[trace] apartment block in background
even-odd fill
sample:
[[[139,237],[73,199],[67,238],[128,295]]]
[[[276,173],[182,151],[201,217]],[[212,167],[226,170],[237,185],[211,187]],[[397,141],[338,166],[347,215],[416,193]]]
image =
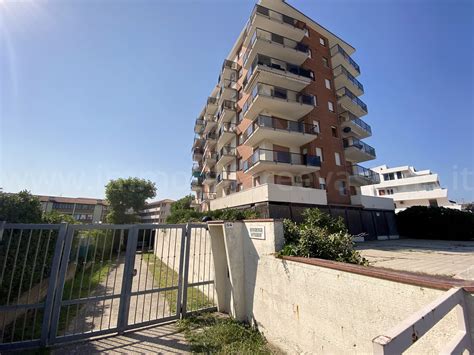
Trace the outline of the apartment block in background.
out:
[[[253,10],[247,23],[222,66],[216,83],[194,125],[195,137],[192,149],[193,161],[191,189],[196,193],[195,205],[202,211],[234,207],[239,208],[249,207],[256,208],[268,217],[295,217],[303,208],[314,206],[331,209],[368,208],[393,211],[393,203],[377,197],[361,198],[361,185],[377,183],[378,175],[359,164],[376,158],[375,149],[363,141],[372,135],[371,127],[361,118],[369,112],[366,104],[359,98],[364,92],[364,87],[356,78],[360,73],[359,65],[350,57],[356,49],[282,0],[260,0]]]
[[[378,174],[381,181],[377,184],[363,186],[362,191],[363,195],[391,198],[395,203],[396,213],[412,206],[425,206],[453,208],[461,210],[461,205],[449,200],[448,195],[448,190],[441,187],[438,175],[428,170],[417,171],[413,166],[403,166],[390,168],[386,165],[382,165],[371,169]]]
[[[77,221],[83,223],[101,223],[105,221],[107,210],[107,205],[106,201],[101,199],[85,198],[58,197],[56,196],[47,196],[37,195],[42,205],[43,212],[48,212],[55,211],[62,214],[70,215]]]
[[[165,199],[159,201],[147,203],[146,208],[139,213],[142,223],[158,223],[162,224],[166,222],[166,218],[170,215],[171,211],[171,204],[176,201],[169,199]]]

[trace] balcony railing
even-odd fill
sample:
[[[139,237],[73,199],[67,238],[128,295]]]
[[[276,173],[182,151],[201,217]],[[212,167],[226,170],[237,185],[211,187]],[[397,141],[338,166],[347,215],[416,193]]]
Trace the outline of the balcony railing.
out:
[[[339,98],[341,98],[345,96],[349,98],[352,102],[359,106],[364,112],[368,112],[368,110],[367,105],[354,94],[348,89],[344,87],[337,90],[336,94],[337,94]]]
[[[330,50],[330,52],[332,57],[339,53],[340,54],[344,57],[351,66],[359,73],[360,73],[360,68],[358,64],[349,56],[339,44],[335,44]]]
[[[243,82],[243,86],[246,86],[254,72],[257,66],[261,65],[273,69],[279,70],[283,72],[290,73],[296,75],[305,77],[313,80],[313,75],[312,71],[303,68],[297,65],[292,64],[284,61],[260,54],[258,54],[255,59],[248,71],[246,77]]]
[[[202,187],[203,183],[203,178],[199,177],[195,177],[197,178],[193,178],[191,182],[191,187]]]
[[[321,166],[321,162],[319,157],[311,155],[270,150],[266,149],[259,148],[255,150],[251,158],[241,163],[241,168],[244,172],[259,162],[271,162],[288,164],[295,165],[301,165],[312,166],[316,167]]]
[[[368,154],[374,157],[376,156],[376,153],[374,148],[362,141],[352,136],[351,140],[347,139],[348,138],[343,139],[343,142],[344,148],[354,147],[360,150],[364,151]]]
[[[219,139],[221,137],[223,133],[234,133],[235,131],[236,126],[234,123],[226,122],[228,123],[223,123],[220,127],[218,133],[218,135]]]
[[[235,180],[235,176],[235,172],[232,172],[224,171],[217,175],[216,181],[218,185],[221,181],[228,180]],[[233,173],[234,175],[232,175]]]
[[[222,156],[228,155],[226,156],[236,156],[236,149],[235,147],[227,146],[223,146],[219,152],[218,151],[217,157],[218,161]]]
[[[314,125],[301,122],[291,121],[289,120],[271,117],[269,116],[259,115],[257,118],[247,129],[241,136],[241,144],[243,144],[248,138],[251,135],[260,127],[270,128],[276,130],[286,131],[290,132],[294,132],[317,135],[317,131],[318,127]]]
[[[244,66],[247,61],[253,46],[255,42],[259,39],[281,45],[288,48],[304,53],[309,54],[309,47],[302,43],[279,35],[274,33],[257,28],[253,34],[248,47],[243,57]]]
[[[208,105],[217,105],[218,101],[219,100],[215,97],[208,97],[207,102]]]
[[[341,65],[340,65],[334,69],[334,74],[336,78],[340,75],[344,75],[352,84],[361,90],[361,92],[364,92],[364,88],[362,84],[351,74],[350,74],[348,70]]]
[[[217,136],[215,132],[211,132],[209,133],[205,136],[205,140],[216,140],[217,138]]]
[[[362,177],[369,179],[372,183],[372,184],[376,184],[380,183],[380,178],[379,174],[370,169],[361,166],[356,164],[355,164],[348,166],[348,171],[351,176],[355,176]]]
[[[252,103],[258,95],[284,100],[291,102],[295,102],[314,106],[315,103],[314,96],[306,94],[301,93],[287,89],[281,88],[266,84],[261,83],[257,83],[253,89],[250,96],[244,104],[242,108],[242,115],[246,113]]]
[[[211,200],[216,199],[216,193],[212,192],[206,192],[208,193],[203,193],[201,196],[203,201]]]
[[[253,22],[253,16],[257,15],[262,15],[270,19],[283,23],[290,25],[296,28],[304,30],[305,28],[305,23],[303,22],[281,13],[270,9],[260,5],[256,5],[252,13],[251,18]]]
[[[235,70],[239,70],[240,68],[239,64],[233,61],[225,59],[222,66],[222,70],[226,69]]]

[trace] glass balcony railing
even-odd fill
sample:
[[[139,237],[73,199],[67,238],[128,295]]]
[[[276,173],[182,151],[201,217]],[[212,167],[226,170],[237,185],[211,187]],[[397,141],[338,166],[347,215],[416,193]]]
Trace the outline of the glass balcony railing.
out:
[[[207,102],[208,105],[217,105],[218,101],[219,100],[215,97],[208,97]]]
[[[301,165],[318,167],[322,165],[319,157],[311,155],[287,152],[277,151],[258,148],[249,159],[241,163],[241,169],[245,171],[251,168],[251,167],[259,162],[270,162],[287,164],[296,165]]]
[[[343,141],[344,148],[354,147],[360,150],[365,152],[370,155],[374,157],[376,157],[376,153],[374,148],[362,141],[354,137],[349,138],[351,139],[344,138]]]
[[[343,98],[344,96],[348,97],[351,101],[360,107],[363,111],[367,113],[368,111],[367,105],[354,94],[348,89],[344,87],[336,91],[336,93],[339,98]]]
[[[351,176],[363,177],[371,181],[372,184],[376,184],[380,183],[380,178],[379,174],[370,169],[361,166],[356,164],[349,166],[348,167],[348,171]]]
[[[245,53],[243,57],[243,62],[245,66],[253,46],[255,42],[259,39],[277,44],[287,48],[293,49],[306,54],[309,55],[309,47],[302,43],[282,36],[274,33],[257,28],[253,34],[250,41],[248,48]]]
[[[208,193],[203,193],[201,196],[203,201],[211,200],[216,199],[216,193],[212,192],[206,192]]]
[[[192,179],[191,183],[191,187],[202,187],[203,183],[203,181],[202,177],[196,177]]]
[[[261,83],[257,83],[253,88],[250,96],[244,104],[242,108],[242,115],[246,113],[249,108],[251,104],[255,99],[259,95],[288,101],[291,102],[296,102],[302,104],[315,105],[315,100],[313,95],[310,95],[301,93],[287,89],[281,88],[266,84]]]
[[[335,78],[336,78],[341,75],[343,75],[356,87],[362,92],[364,92],[364,88],[362,84],[351,74],[350,74],[348,70],[346,69],[341,65],[340,65],[334,69],[334,74]]]
[[[224,171],[217,175],[216,180],[217,184],[225,180],[235,180],[235,172]]]
[[[229,146],[225,146],[221,148],[217,155],[217,160],[218,160],[223,156],[236,156],[236,148],[234,147]]]
[[[239,64],[233,61],[225,59],[222,66],[222,70],[228,69],[237,71],[237,70],[241,69],[240,68]]]
[[[265,7],[260,5],[256,5],[252,13],[251,18],[252,22],[255,15],[259,15],[264,16],[270,19],[278,22],[287,24],[299,29],[305,30],[305,23],[296,19],[271,9]]]
[[[205,136],[205,140],[216,140],[217,138],[217,136],[215,132],[211,132],[209,133]]]
[[[241,144],[246,141],[248,137],[260,127],[270,128],[276,130],[286,131],[291,132],[296,132],[305,134],[309,134],[318,135],[317,127],[311,124],[307,124],[303,122],[299,122],[276,118],[269,116],[259,115],[257,118],[247,129],[241,136]]]
[[[253,74],[257,66],[264,66],[269,68],[278,70],[285,73],[289,73],[311,79],[315,76],[313,75],[312,71],[303,68],[299,66],[267,56],[260,54],[258,54],[252,64],[248,71],[246,76],[243,82],[243,86],[246,86]]]
[[[216,179],[216,173],[214,172],[208,172],[204,174],[203,173],[204,180],[212,180]]]
[[[233,123],[229,122],[227,123],[223,123],[220,127],[218,133],[218,135],[219,139],[221,137],[223,133],[234,133],[235,131],[236,125]]]
[[[355,124],[361,128],[362,129],[371,134],[372,134],[371,127],[370,125],[369,125],[361,119],[356,117],[352,120],[354,124]]]
[[[356,71],[356,72],[360,74],[360,68],[358,64],[349,56],[339,44],[335,44],[330,50],[331,56],[333,57],[337,54],[341,54],[346,60]]]

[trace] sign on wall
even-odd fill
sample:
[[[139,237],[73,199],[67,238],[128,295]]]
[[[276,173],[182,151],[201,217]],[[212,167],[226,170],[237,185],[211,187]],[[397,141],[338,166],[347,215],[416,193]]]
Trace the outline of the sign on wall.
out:
[[[264,240],[265,238],[265,227],[263,226],[254,226],[249,228],[250,238],[255,239],[259,239]]]

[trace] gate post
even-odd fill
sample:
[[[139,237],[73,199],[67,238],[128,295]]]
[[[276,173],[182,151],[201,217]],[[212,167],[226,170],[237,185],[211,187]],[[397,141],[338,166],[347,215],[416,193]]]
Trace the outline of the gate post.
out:
[[[180,301],[181,299],[180,316],[181,319],[185,317],[187,312],[187,302],[188,280],[189,268],[190,246],[190,242],[191,232],[192,228],[188,222],[185,228],[185,233],[183,234],[182,243],[181,253],[183,254],[183,264],[182,262],[183,268],[181,273],[180,271],[180,276],[182,273],[181,293],[179,296]]]
[[[118,334],[123,334],[128,324],[129,309],[130,303],[133,275],[134,265],[136,249],[137,249],[138,235],[139,230],[138,225],[131,226],[128,231],[127,242],[123,275],[119,309],[117,325],[118,329]]]
[[[44,309],[44,316],[42,324],[41,335],[40,342],[42,346],[47,346],[56,335],[57,325],[61,306],[62,290],[63,284],[59,283],[61,290],[58,289],[58,279],[60,276],[60,269],[61,265],[65,264],[67,269],[68,260],[69,256],[69,252],[63,248],[68,230],[68,223],[61,223],[58,233],[58,238],[55,246],[48,286]],[[64,252],[67,256],[63,257]]]

